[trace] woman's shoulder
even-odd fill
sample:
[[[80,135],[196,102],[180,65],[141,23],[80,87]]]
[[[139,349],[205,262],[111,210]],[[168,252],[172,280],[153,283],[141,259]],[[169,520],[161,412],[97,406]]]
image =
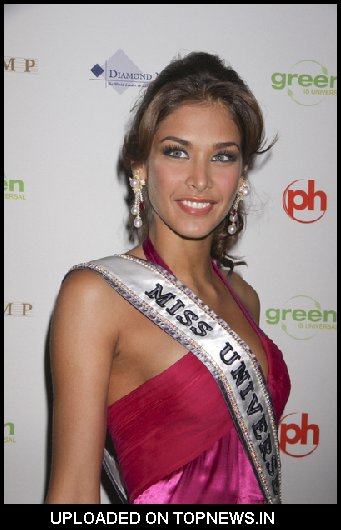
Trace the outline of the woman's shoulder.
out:
[[[126,255],[133,255],[143,258],[143,252],[138,246],[123,254],[119,253],[113,254],[87,261],[78,263],[67,270],[62,280],[60,292],[68,296],[75,296],[83,301],[86,299],[99,303],[106,298],[111,302],[116,301],[120,302],[121,298],[111,284],[111,274],[114,273],[117,267],[122,268],[122,265],[119,260]]]
[[[224,272],[225,276],[229,284],[239,299],[242,304],[248,311],[256,322],[259,323],[260,313],[260,302],[258,294],[254,288],[237,272]]]
[[[92,261],[86,262],[72,266],[65,274],[61,284],[59,296],[76,299],[81,303],[101,304],[105,301],[111,302],[116,299],[119,300],[120,297],[116,296],[116,292],[93,266],[96,262],[100,262],[102,260],[96,260]]]

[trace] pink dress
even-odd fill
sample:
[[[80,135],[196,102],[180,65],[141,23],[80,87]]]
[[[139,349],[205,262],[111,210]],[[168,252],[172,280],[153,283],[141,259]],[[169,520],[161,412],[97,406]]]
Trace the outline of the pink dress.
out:
[[[158,376],[153,377],[109,407],[107,412],[108,428],[116,451],[130,504],[265,504],[264,498],[250,463],[234,426],[221,392],[209,371],[193,353],[189,352]],[[290,381],[282,353],[257,325],[238,299],[214,263],[214,268],[234,298],[260,339],[267,357],[268,367],[268,386],[277,420],[281,417],[290,392]],[[168,269],[147,239],[144,245],[145,254],[147,259]]]

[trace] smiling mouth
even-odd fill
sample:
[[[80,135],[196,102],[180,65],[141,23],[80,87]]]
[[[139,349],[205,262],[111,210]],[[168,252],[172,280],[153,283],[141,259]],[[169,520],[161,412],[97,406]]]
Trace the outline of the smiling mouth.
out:
[[[195,200],[184,199],[176,201],[178,206],[186,213],[193,215],[203,215],[209,213],[212,209],[215,203],[214,201],[202,200],[203,201]]]
[[[182,203],[185,206],[192,208],[201,209],[208,207],[208,206],[213,203],[207,202],[203,202],[186,200],[182,200],[178,202]]]

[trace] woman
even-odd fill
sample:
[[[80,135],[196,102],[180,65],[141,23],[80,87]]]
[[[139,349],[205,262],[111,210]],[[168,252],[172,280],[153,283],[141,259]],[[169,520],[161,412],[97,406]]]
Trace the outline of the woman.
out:
[[[123,256],[110,257],[77,266],[65,278],[56,305],[51,333],[52,362],[55,394],[54,415],[53,462],[47,503],[100,503],[100,476],[106,430],[110,432],[116,452],[122,482],[115,484],[125,502],[140,504],[206,503],[227,504],[280,503],[280,467],[277,436],[277,424],[288,398],[290,386],[287,370],[280,351],[259,328],[259,300],[256,292],[233,270],[233,262],[227,254],[243,226],[242,198],[248,192],[247,175],[256,155],[265,152],[262,114],[255,98],[236,72],[215,56],[200,52],[172,61],[149,86],[135,113],[135,117],[124,143],[123,156],[134,195],[130,218],[142,243]],[[107,454],[106,467],[112,465]]]

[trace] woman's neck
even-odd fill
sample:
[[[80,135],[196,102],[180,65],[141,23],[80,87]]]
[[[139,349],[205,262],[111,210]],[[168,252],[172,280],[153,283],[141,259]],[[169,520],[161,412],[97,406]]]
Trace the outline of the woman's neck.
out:
[[[157,253],[174,274],[178,278],[185,282],[199,285],[203,284],[212,279],[213,274],[210,252],[211,254],[212,235],[200,240],[190,239],[185,239],[170,230],[160,232],[151,227],[149,234],[149,238]]]

